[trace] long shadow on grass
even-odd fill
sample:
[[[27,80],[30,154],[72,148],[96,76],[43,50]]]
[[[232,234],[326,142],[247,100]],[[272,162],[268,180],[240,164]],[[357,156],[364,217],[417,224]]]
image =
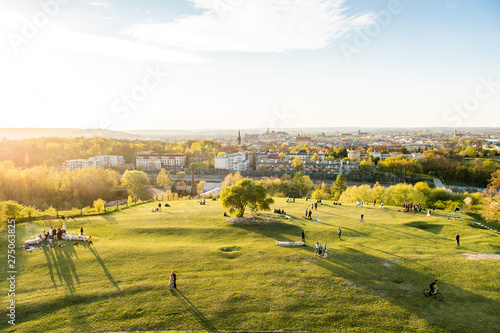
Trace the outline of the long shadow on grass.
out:
[[[111,283],[119,290],[120,290],[119,286],[118,285],[107,268],[94,246],[90,246],[90,244],[88,247],[91,253],[94,254],[94,255],[99,263],[103,269],[106,276]]]
[[[75,280],[79,285],[79,281],[74,264],[71,256],[66,254],[66,251],[71,251],[65,248],[61,248],[57,247],[43,248],[42,250],[47,260],[47,265],[49,269],[49,273],[54,286],[56,288],[54,275],[52,267],[54,267],[58,276],[60,282],[65,284],[69,291],[72,293],[76,290],[74,284]]]
[[[500,310],[500,303],[443,281],[439,282],[440,290],[445,296],[444,302],[438,302],[434,299],[425,297],[422,292],[436,276],[427,275],[400,265],[395,262],[388,262],[354,249],[344,249],[343,251],[332,253],[328,259],[319,259],[313,262],[323,268],[330,271],[335,275],[353,283],[366,292],[386,300],[424,319],[435,326],[451,332],[500,332],[500,321],[498,317]],[[306,248],[312,253],[314,249]],[[436,267],[436,273],[440,268]]]
[[[301,241],[301,233],[303,229],[295,225],[283,223],[270,223],[268,224],[238,224],[232,225],[233,227],[262,235],[262,236],[274,239],[278,241]]]
[[[172,293],[181,303],[196,319],[202,326],[205,331],[209,332],[218,332],[218,331],[213,325],[189,300],[180,290],[176,289],[175,288],[172,292]]]

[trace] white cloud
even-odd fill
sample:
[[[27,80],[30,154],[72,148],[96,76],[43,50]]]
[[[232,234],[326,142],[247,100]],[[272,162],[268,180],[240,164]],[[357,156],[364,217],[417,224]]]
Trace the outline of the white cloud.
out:
[[[169,50],[157,46],[140,43],[125,39],[93,35],[76,31],[68,28],[63,24],[53,19],[43,26],[36,27],[36,31],[27,29],[32,32],[28,37],[25,26],[33,23],[32,17],[0,8],[0,34],[7,37],[2,40],[3,48],[2,53],[17,56],[25,52],[32,52],[72,54],[86,54],[134,60],[174,63],[203,63],[207,61],[197,55],[185,51]]]
[[[310,50],[323,48],[331,41],[375,22],[376,16],[371,13],[361,15],[349,16],[345,14],[344,0],[190,0],[196,8],[204,9],[203,14],[186,16],[171,23],[152,23],[132,24],[124,29],[124,33],[144,41],[152,42],[165,46],[194,51],[230,51],[253,52],[282,52],[288,50]]]

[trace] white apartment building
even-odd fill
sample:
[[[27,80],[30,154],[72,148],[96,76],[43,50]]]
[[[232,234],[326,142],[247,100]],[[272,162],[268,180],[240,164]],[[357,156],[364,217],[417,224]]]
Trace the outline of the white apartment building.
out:
[[[140,151],[136,157],[136,168],[144,170],[159,170],[162,168],[184,168],[186,161],[186,155],[182,153],[166,153],[161,156],[157,153],[152,151]]]
[[[161,161],[162,167],[167,168],[184,168],[186,162],[186,158],[185,154],[181,153],[166,153],[161,156]]]
[[[72,170],[88,168],[92,166],[95,168],[111,166],[117,166],[125,164],[125,160],[123,156],[117,155],[100,155],[98,156],[92,157],[88,159],[79,159],[69,160],[65,161],[62,165],[63,169],[67,169]]]
[[[142,170],[160,170],[161,168],[161,161],[160,156],[158,153],[151,151],[140,151],[136,156],[136,168]]]
[[[215,169],[221,169],[235,171],[244,171],[249,170],[251,165],[251,161],[248,153],[242,152],[226,155],[222,155],[215,157]]]

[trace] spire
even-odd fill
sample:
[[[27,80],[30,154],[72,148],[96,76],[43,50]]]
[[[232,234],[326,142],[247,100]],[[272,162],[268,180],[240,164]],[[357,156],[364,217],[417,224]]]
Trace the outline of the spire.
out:
[[[241,146],[241,139],[240,130],[238,130],[237,145],[240,146]]]

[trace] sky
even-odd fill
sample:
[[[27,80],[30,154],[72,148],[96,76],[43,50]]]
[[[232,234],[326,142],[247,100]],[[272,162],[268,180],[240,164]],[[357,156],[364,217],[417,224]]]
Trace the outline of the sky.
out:
[[[227,0],[0,0],[0,128],[98,128],[116,130],[171,129],[220,129],[337,127],[500,127],[500,1],[492,0]]]

